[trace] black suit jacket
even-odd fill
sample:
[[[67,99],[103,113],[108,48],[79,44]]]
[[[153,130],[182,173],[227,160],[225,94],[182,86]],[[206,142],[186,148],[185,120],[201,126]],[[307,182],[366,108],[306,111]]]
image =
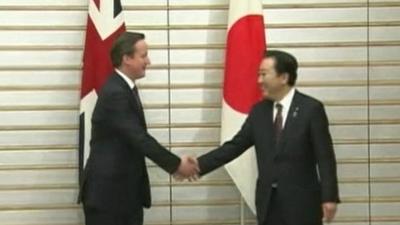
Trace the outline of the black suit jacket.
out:
[[[263,224],[267,212],[273,183],[278,182],[277,195],[278,200],[282,203],[282,212],[287,221],[288,225],[305,225],[320,224],[322,216],[321,202],[339,202],[336,166],[336,162],[327,117],[322,103],[317,100],[296,91],[290,107],[283,132],[279,143],[275,143],[273,127],[273,101],[265,100],[254,106],[240,131],[234,136],[232,140],[225,143],[220,147],[198,158],[201,172],[203,175],[236,158],[251,146],[255,145],[259,173],[256,188],[256,199],[257,217],[259,224]]]
[[[170,174],[175,172],[180,163],[180,159],[158,143],[147,131],[143,110],[135,98],[135,94],[130,88],[128,84],[118,74],[114,73],[110,77],[105,84],[99,94],[92,118],[92,136],[90,144],[91,148],[91,152],[81,181],[81,199],[84,203],[86,207],[93,207],[98,209],[119,212],[127,212],[151,206],[151,198],[149,180],[145,162],[145,156],[149,158]]]

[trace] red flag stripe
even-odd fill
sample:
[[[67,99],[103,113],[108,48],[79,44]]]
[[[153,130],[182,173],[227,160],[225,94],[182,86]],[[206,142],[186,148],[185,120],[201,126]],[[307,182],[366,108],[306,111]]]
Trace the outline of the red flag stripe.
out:
[[[89,16],[88,20],[84,54],[83,63],[82,87],[81,92],[81,98],[87,95],[91,91],[95,89],[97,93],[113,70],[109,52],[111,48],[113,42],[121,33],[125,31],[125,25],[122,26],[106,39],[102,40],[94,25],[92,21]]]

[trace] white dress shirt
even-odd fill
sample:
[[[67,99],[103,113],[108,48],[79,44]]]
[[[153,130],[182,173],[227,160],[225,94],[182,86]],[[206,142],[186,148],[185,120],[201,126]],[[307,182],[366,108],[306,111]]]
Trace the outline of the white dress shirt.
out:
[[[279,104],[278,103],[282,105],[282,130],[285,126],[286,121],[289,111],[295,92],[295,88],[292,88],[281,101],[277,102],[274,102],[273,114],[274,122],[277,114],[277,111],[276,104]]]
[[[126,75],[119,70],[115,68],[115,70],[118,74],[119,75],[124,79],[129,86],[132,91],[135,86],[135,83]]]

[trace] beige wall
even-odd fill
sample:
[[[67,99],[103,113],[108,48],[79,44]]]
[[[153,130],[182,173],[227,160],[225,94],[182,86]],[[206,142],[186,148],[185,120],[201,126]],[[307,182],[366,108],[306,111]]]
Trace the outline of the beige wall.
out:
[[[400,223],[400,7],[400,1],[373,1],[301,0],[264,0],[264,10],[269,47],[287,50],[297,56],[300,62],[299,89],[324,101],[329,115],[338,163],[342,201],[335,224],[366,225],[371,218],[373,225],[396,225]],[[74,204],[77,193],[77,131],[81,56],[87,13],[86,0],[0,0],[0,225],[79,225],[83,217],[79,207]],[[160,141],[177,153],[201,154],[218,145],[219,135],[222,70],[227,12],[227,0],[143,0],[124,0],[125,14],[128,30],[144,31],[151,48],[150,55],[153,64],[146,77],[140,83],[151,133]],[[223,168],[196,183],[174,183],[164,171],[149,163],[153,189],[154,208],[146,212],[146,221],[150,224],[206,224],[240,224],[240,196]],[[247,223],[254,223],[254,218],[246,210]]]

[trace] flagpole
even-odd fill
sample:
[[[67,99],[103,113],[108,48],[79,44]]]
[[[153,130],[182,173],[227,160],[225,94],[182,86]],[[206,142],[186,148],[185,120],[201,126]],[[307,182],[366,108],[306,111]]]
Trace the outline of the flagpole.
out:
[[[244,210],[245,208],[245,204],[243,196],[241,194],[240,201],[240,223],[241,225],[245,225],[245,214]]]

